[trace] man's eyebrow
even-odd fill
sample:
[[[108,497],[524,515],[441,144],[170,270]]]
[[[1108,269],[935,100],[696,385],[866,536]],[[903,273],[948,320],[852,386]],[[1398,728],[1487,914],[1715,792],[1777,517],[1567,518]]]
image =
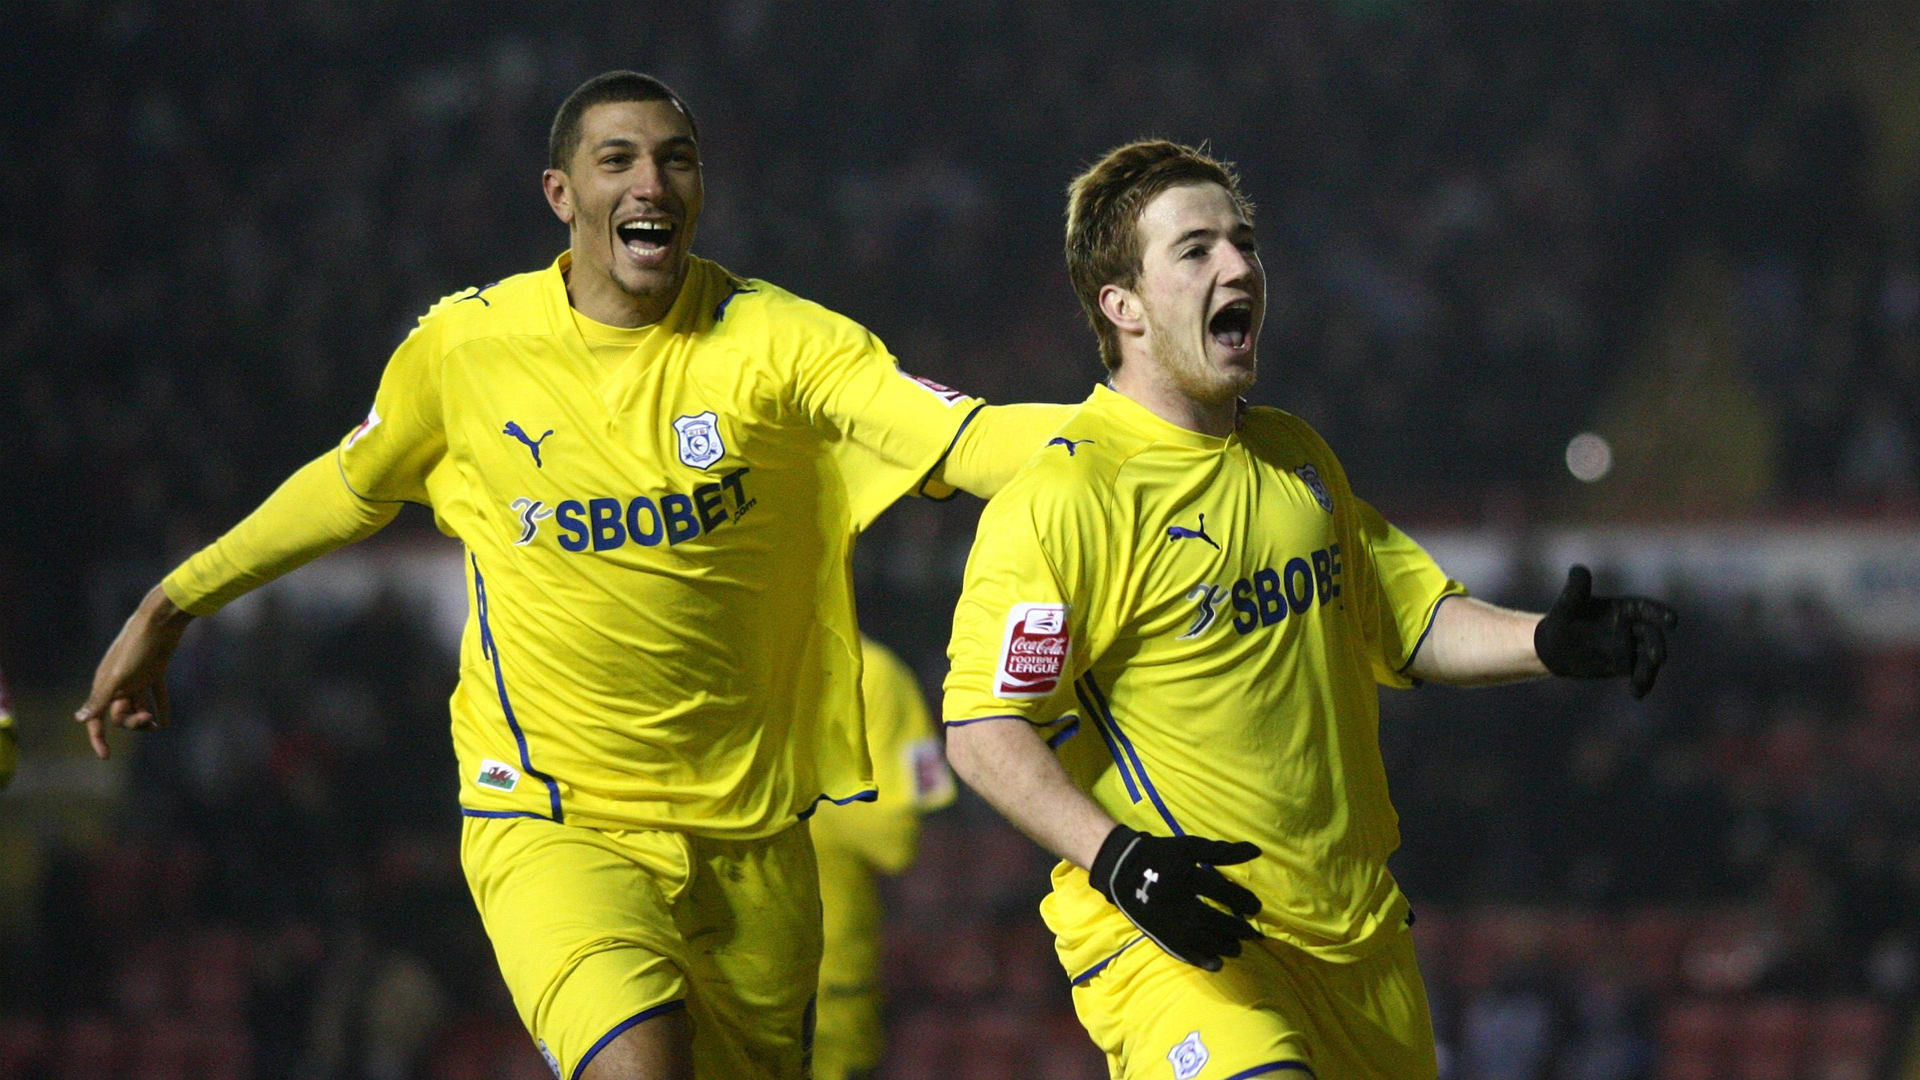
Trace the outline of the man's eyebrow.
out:
[[[1206,239],[1219,235],[1218,230],[1206,227],[1199,227],[1186,231],[1173,240],[1170,246],[1178,246],[1191,240]]]
[[[640,145],[637,141],[621,136],[610,136],[594,146],[595,151],[611,148],[638,150]],[[682,146],[697,148],[697,141],[687,135],[675,135],[661,141],[656,148],[678,148]]]

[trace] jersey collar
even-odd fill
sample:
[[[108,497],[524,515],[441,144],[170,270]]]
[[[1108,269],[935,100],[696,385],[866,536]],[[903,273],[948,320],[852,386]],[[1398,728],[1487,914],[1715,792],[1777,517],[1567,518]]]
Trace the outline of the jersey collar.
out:
[[[1103,383],[1097,384],[1086,403],[1088,407],[1102,413],[1153,440],[1202,451],[1217,451],[1239,443],[1238,432],[1222,438],[1191,430],[1169,422],[1134,400]]]

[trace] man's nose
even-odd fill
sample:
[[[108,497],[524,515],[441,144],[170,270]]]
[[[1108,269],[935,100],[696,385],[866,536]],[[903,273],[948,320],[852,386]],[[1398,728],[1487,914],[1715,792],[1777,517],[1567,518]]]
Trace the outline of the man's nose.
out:
[[[1222,261],[1223,283],[1236,286],[1249,286],[1259,278],[1260,268],[1257,257],[1244,252],[1236,245],[1228,244],[1222,246]]]
[[[663,170],[657,162],[650,158],[644,158],[636,164],[629,191],[636,198],[657,202],[666,190]]]

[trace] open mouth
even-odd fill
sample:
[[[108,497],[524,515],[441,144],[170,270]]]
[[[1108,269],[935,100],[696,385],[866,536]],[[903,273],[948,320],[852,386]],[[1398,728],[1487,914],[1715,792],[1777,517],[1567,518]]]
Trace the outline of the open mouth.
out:
[[[676,230],[671,221],[644,219],[625,222],[616,226],[615,231],[620,243],[636,256],[644,258],[659,254],[671,245]]]
[[[1228,349],[1237,351],[1245,348],[1249,342],[1253,319],[1253,310],[1250,300],[1237,300],[1225,306],[1209,320],[1208,331],[1215,341]]]

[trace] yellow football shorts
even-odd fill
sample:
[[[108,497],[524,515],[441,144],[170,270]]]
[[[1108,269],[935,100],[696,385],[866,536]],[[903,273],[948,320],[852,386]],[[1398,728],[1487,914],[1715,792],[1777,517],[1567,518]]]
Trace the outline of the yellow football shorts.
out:
[[[1293,946],[1267,938],[1246,943],[1241,957],[1228,959],[1220,972],[1210,973],[1170,957],[1145,938],[1135,940],[1091,974],[1080,973],[1072,994],[1077,1014],[1097,1045],[1106,1053],[1111,1075],[1118,1080],[1240,1080],[1271,1075],[1341,1080],[1434,1080],[1438,1071],[1427,999],[1409,934],[1403,931],[1369,957],[1345,965],[1319,960]]]
[[[487,818],[464,819],[461,863],[519,1015],[561,1079],[576,1080],[599,1049],[637,1023],[684,1007],[691,1022],[696,1075],[704,1080],[803,1080],[809,1069],[811,1006],[821,958],[821,917],[813,849],[804,823],[767,839],[723,842],[676,832],[602,830],[525,817]]]

